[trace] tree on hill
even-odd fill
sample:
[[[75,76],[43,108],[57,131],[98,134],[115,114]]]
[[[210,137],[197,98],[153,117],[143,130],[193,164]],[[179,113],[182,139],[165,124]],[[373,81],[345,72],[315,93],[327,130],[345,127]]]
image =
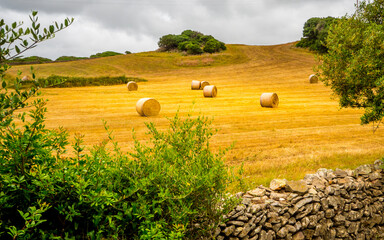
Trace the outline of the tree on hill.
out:
[[[320,57],[321,63],[319,67],[320,78],[326,85],[331,87],[335,95],[339,96],[339,103],[341,107],[363,108],[365,111],[361,118],[361,123],[364,124],[372,123],[374,132],[378,128],[384,116],[384,49],[383,45],[384,39],[384,0],[376,0],[371,3],[363,2],[358,6],[354,15],[343,17],[334,24],[330,26],[329,33],[326,42],[328,53]]]
[[[179,35],[170,34],[162,36],[158,42],[159,50],[162,51],[184,51],[190,54],[195,55],[205,53],[203,52],[211,53],[220,52],[218,51],[226,50],[226,46],[223,42],[219,41],[210,35],[205,35],[199,32],[190,30],[185,30]]]
[[[120,53],[112,51],[106,51],[101,53],[97,53],[95,54],[90,56],[90,58],[108,57],[111,56],[122,55],[122,53]]]
[[[9,61],[8,63],[13,64],[32,64],[30,63],[37,64],[49,62],[52,62],[52,60],[47,58],[36,56],[29,56],[31,57],[18,58],[14,58],[14,59]]]
[[[73,61],[78,60],[87,59],[87,57],[83,57],[69,56],[60,56],[62,57],[58,57],[55,61]]]
[[[324,53],[328,51],[328,49],[325,42],[327,37],[329,28],[331,24],[338,20],[333,17],[320,18],[318,17],[314,17],[307,20],[304,25],[303,30],[303,37],[296,45],[297,47],[308,48],[313,51],[318,51],[316,52]]]

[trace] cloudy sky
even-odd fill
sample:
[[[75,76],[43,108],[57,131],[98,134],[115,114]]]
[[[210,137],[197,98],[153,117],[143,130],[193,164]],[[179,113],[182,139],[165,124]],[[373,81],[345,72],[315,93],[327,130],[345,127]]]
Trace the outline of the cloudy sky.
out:
[[[156,50],[158,41],[161,36],[168,34],[180,34],[183,30],[190,29],[211,35],[221,41],[228,43],[255,45],[270,45],[290,42],[299,40],[302,35],[302,29],[306,20],[312,17],[342,16],[353,13],[356,0],[0,0],[0,7],[1,16],[7,23],[23,20],[25,25],[29,24],[28,14],[37,9],[40,22],[46,26],[56,21],[60,22],[67,17],[75,18],[73,25],[56,35],[56,38],[42,43],[36,48],[28,52],[25,56],[36,55],[55,59],[60,56],[83,56],[87,57],[98,52],[110,51],[124,52],[128,50],[132,52],[139,52]]]

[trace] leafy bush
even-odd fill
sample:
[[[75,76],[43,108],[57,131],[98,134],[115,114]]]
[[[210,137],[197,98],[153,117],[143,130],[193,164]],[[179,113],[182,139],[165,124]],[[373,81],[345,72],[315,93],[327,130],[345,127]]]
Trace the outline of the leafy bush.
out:
[[[199,32],[190,30],[185,30],[179,35],[168,34],[161,37],[158,43],[159,49],[161,51],[174,51],[178,50],[181,51],[185,51],[189,54],[201,54],[205,52],[210,53],[218,52],[222,50],[226,50],[225,44],[217,40],[210,35],[205,35]]]
[[[92,148],[90,154],[83,154],[82,137],[77,135],[74,145],[74,158],[62,157],[68,144],[66,131],[62,129],[54,130],[45,129],[44,123],[45,101],[38,99],[33,102],[35,109],[29,112],[30,122],[24,116],[20,117],[23,127],[18,127],[11,116],[6,126],[2,125],[0,137],[0,238],[5,239],[10,238],[31,239],[80,238],[98,239],[103,238],[151,239],[195,239],[200,236],[209,236],[213,227],[217,225],[223,212],[231,206],[225,193],[229,177],[228,170],[222,160],[225,150],[213,155],[209,147],[209,140],[214,132],[209,126],[212,121],[203,117],[181,119],[178,115],[171,119],[169,129],[164,132],[158,131],[153,123],[146,124],[152,137],[147,146],[135,139],[134,151],[128,155],[121,152],[106,125],[110,141],[113,145],[113,152],[107,149],[107,140]],[[196,227],[195,223],[201,224]]]

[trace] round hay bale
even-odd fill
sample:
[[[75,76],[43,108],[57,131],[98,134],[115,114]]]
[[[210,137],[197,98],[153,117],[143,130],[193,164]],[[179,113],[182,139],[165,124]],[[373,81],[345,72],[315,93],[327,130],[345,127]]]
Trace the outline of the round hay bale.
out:
[[[260,98],[260,103],[262,107],[265,107],[274,108],[278,107],[279,101],[279,99],[276,93],[263,93]]]
[[[199,90],[201,85],[201,82],[196,80],[192,80],[191,87],[192,90]]]
[[[148,117],[151,116],[155,116],[159,114],[161,107],[158,101],[152,98],[142,98],[138,100],[136,104],[136,109],[139,115]]]
[[[200,89],[204,89],[204,87],[210,85],[209,82],[205,81],[201,81],[200,85]]]
[[[203,90],[203,93],[204,97],[216,97],[217,95],[217,89],[215,85],[207,85],[209,86],[205,86]]]
[[[315,74],[313,74],[309,76],[309,81],[311,84],[316,83],[318,83],[318,76]]]
[[[127,87],[128,91],[137,91],[138,89],[138,84],[135,82],[133,81],[131,81],[127,83]]]
[[[23,81],[30,81],[30,77],[26,75],[27,76],[25,76],[20,80]]]

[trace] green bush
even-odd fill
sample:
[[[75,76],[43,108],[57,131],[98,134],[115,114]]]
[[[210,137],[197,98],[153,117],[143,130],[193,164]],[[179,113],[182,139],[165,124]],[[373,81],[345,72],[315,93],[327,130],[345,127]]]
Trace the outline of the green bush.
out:
[[[204,52],[201,48],[199,44],[192,42],[188,42],[185,46],[186,50],[188,54],[195,55],[202,54]]]

